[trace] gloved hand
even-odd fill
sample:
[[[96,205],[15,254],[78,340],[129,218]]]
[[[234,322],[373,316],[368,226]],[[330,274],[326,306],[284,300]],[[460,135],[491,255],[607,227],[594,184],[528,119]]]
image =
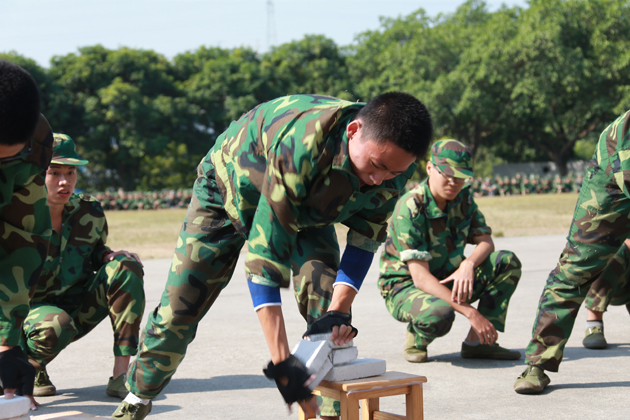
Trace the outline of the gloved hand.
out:
[[[36,370],[29,362],[19,346],[17,346],[0,353],[0,385],[4,390],[6,396],[6,389],[15,389],[17,394],[28,396],[33,396],[34,381]]]
[[[358,333],[357,329],[351,325],[351,314],[338,311],[328,311],[314,322],[302,336],[305,337],[310,335],[331,332],[333,326],[340,326],[345,325],[351,328],[355,337]]]
[[[313,375],[309,374],[305,366],[294,356],[290,355],[287,359],[275,365],[270,361],[267,367],[263,371],[266,377],[275,380],[276,384],[286,403],[290,405],[295,402],[308,399],[312,396],[311,389],[307,386],[315,379]]]

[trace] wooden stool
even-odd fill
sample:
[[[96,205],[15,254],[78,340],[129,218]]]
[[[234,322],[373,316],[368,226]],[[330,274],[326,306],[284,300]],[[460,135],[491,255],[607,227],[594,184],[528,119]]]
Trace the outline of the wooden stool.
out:
[[[362,420],[423,420],[423,404],[422,383],[427,381],[427,377],[393,371],[388,371],[383,375],[348,381],[332,382],[322,381],[313,393],[315,394],[340,400],[341,420],[359,420],[359,400],[363,401]],[[406,415],[402,416],[379,411],[379,398],[406,394]],[[307,420],[304,413],[300,407],[299,412],[299,420]]]

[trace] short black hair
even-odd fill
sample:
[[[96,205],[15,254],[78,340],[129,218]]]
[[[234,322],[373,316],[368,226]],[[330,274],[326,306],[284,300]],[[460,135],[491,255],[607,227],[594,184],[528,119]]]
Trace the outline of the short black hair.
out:
[[[362,121],[363,138],[369,138],[377,142],[391,141],[399,147],[419,158],[424,157],[429,148],[433,133],[433,125],[429,111],[423,103],[410,94],[402,92],[389,92],[377,96],[368,102],[357,114],[354,119]]]
[[[13,145],[25,143],[30,139],[36,128],[40,114],[40,94],[36,83],[29,73],[21,67],[17,65],[4,60],[0,60],[0,144]]]

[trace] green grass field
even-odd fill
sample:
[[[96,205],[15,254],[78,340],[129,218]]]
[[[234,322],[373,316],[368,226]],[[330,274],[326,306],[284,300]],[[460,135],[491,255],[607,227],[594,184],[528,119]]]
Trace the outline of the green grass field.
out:
[[[495,237],[563,234],[567,234],[578,194],[553,194],[551,195],[533,195],[525,196],[480,198],[476,200],[488,223],[493,229]],[[108,245],[115,250],[123,249],[138,253],[142,259],[171,258],[186,210],[178,209],[176,210],[142,211],[107,211],[109,230]],[[345,239],[345,235],[340,233],[339,238],[342,243]],[[338,232],[343,233],[345,228],[339,225]]]

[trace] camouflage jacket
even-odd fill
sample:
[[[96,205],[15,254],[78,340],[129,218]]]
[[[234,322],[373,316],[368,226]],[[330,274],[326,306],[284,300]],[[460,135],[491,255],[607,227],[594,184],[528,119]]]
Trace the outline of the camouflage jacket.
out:
[[[630,111],[628,111],[620,116],[601,133],[593,158],[599,168],[589,169],[589,173],[603,170],[607,175],[611,177],[627,198],[630,196]],[[593,206],[598,207],[597,202]]]
[[[110,250],[106,245],[108,229],[105,216],[99,201],[91,197],[78,194],[73,194],[64,209],[61,235],[53,230],[48,256],[32,300],[35,303],[45,303],[52,304],[66,310],[73,310],[82,302],[85,288],[95,272],[103,266],[103,255]]]
[[[21,333],[21,326],[29,311],[29,297],[38,279],[45,261],[52,229],[45,185],[45,171],[51,159],[53,138],[50,126],[42,115],[31,142],[32,152],[24,158],[0,165],[0,345],[18,345]]]
[[[345,101],[330,97],[311,95],[295,95],[281,98],[259,105],[232,124],[219,138],[202,163],[200,170],[208,177],[214,176],[221,193],[227,214],[237,230],[248,239],[249,251],[245,263],[248,276],[253,282],[274,287],[290,285],[290,259],[298,231],[304,228],[326,226],[340,222],[349,227],[347,243],[374,252],[386,237],[387,221],[406,182],[415,170],[415,163],[404,173],[378,186],[361,186],[350,165],[346,126],[364,104]]]
[[[380,259],[380,271],[379,286],[384,296],[399,284],[412,281],[406,262],[410,260],[428,261],[431,273],[440,280],[445,278],[456,270],[464,259],[464,251],[466,243],[473,243],[474,237],[491,233],[491,228],[487,226],[483,215],[475,203],[469,186],[465,186],[453,201],[448,202],[445,213],[435,203],[426,180],[402,197],[396,207],[390,224],[385,248]]]

